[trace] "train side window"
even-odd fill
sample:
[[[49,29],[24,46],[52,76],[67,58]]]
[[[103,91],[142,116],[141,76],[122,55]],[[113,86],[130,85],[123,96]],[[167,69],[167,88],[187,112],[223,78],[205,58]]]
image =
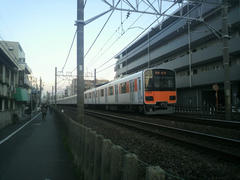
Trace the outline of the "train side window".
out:
[[[129,81],[126,83],[126,93],[129,93],[130,90],[129,85],[130,84]]]
[[[114,94],[113,90],[113,86],[110,86],[108,89],[108,95],[110,95],[110,96]]]
[[[118,88],[119,86],[119,94],[121,94],[121,84],[119,84]]]
[[[87,94],[85,94],[85,99],[87,99]]]
[[[138,82],[139,91],[141,91],[141,79],[139,79]]]
[[[105,96],[104,95],[104,89],[101,89],[101,97]]]
[[[121,88],[121,94],[123,94],[127,92],[127,86],[125,81],[124,83],[122,83],[120,84]]]
[[[137,80],[136,78],[134,81],[134,91],[138,91]]]

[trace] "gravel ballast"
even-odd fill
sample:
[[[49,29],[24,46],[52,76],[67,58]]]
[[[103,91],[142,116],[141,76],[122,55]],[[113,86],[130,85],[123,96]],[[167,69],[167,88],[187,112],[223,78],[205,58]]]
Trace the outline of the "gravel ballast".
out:
[[[106,138],[111,140],[114,144],[121,145],[124,149],[137,155],[139,159],[151,165],[158,165],[168,173],[172,175],[180,177],[186,179],[240,179],[240,173],[239,171],[240,167],[239,163],[235,162],[229,162],[225,160],[221,159],[221,157],[216,157],[212,154],[207,154],[206,152],[186,147],[185,145],[181,146],[181,144],[176,144],[167,140],[163,138],[149,137],[140,132],[134,131],[130,129],[112,124],[99,119],[94,118],[89,116],[85,116],[85,125],[95,130],[98,134],[102,134]]]

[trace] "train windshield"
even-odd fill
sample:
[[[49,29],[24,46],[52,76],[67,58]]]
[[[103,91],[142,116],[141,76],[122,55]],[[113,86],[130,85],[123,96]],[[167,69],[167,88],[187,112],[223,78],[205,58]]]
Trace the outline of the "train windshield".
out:
[[[175,90],[175,72],[168,70],[156,69],[152,69],[154,70],[149,70],[145,71],[144,75],[145,79],[145,90],[148,91],[168,91]]]

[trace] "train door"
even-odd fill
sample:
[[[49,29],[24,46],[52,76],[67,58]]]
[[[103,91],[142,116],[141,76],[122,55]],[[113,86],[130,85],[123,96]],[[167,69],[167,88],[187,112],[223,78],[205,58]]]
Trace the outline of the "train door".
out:
[[[107,104],[107,94],[108,96],[107,92],[107,88],[106,87],[104,91],[105,93],[105,104]]]
[[[141,79],[142,78],[138,77],[138,84],[137,82],[138,86],[138,103],[141,103],[142,97],[142,90],[141,83],[142,85]]]
[[[98,104],[100,104],[100,90],[97,91]]]
[[[94,104],[94,98],[95,100],[94,93],[94,92],[92,92],[92,104]]]
[[[97,93],[95,88],[94,93],[94,104],[96,104]]]
[[[130,80],[130,104],[134,104],[134,80]]]
[[[114,87],[115,91],[115,103],[118,104],[118,85],[115,85],[115,89]]]

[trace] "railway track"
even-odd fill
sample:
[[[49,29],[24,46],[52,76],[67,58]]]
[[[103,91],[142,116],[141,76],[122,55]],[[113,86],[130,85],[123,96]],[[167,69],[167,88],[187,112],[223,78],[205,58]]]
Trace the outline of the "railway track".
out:
[[[239,155],[240,145],[240,140],[236,138],[228,138],[217,135],[213,135],[209,133],[204,133],[193,130],[187,130],[183,128],[179,128],[173,127],[169,125],[164,125],[157,123],[152,122],[148,122],[148,120],[142,120],[146,117],[133,116],[127,117],[128,115],[124,114],[114,113],[114,114],[107,112],[100,112],[85,110],[85,114],[88,116],[93,116],[100,119],[129,128],[131,128],[141,132],[146,133],[152,136],[161,137],[167,138],[169,140],[173,140],[177,142],[183,144],[190,145],[194,148],[196,147],[197,149],[201,148],[227,158],[227,159],[231,158],[233,160],[240,159],[240,153]],[[155,119],[161,122],[161,120],[177,121],[190,123],[194,123],[203,125],[210,126],[239,130],[240,128],[240,122],[232,122],[220,120],[204,119],[195,119],[188,117],[181,118],[174,116],[164,116],[160,117],[160,120],[158,116],[149,118],[150,119]],[[76,112],[75,108],[64,107],[66,113],[74,119]]]
[[[163,116],[164,120],[169,120],[183,122],[199,124],[204,125],[208,125],[208,126],[224,128],[231,129],[240,130],[240,122],[238,121],[229,121],[213,119],[202,118],[191,116],[186,116],[176,114],[176,115]]]
[[[85,111],[86,115],[92,116],[118,124],[130,128],[149,134],[154,136],[163,137],[183,143],[193,145],[198,148],[201,148],[209,150],[222,156],[226,156],[227,158],[236,159],[240,159],[239,151],[240,147],[240,140],[236,139],[226,138],[209,134],[177,128],[172,127],[153,123],[140,121],[124,117],[102,113],[87,110]]]

